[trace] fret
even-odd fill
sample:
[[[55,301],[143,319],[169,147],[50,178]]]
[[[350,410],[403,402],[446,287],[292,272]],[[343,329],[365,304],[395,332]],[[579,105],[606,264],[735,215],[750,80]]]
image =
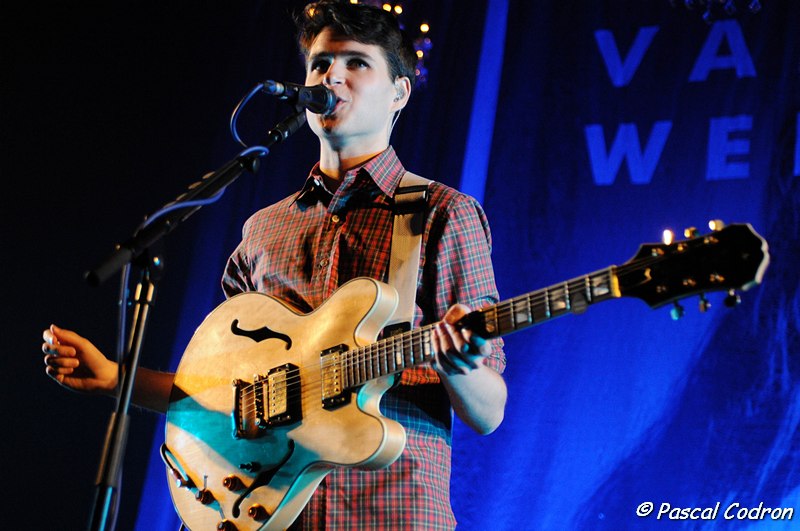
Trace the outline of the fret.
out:
[[[432,359],[433,355],[432,353],[430,328],[425,328],[420,331],[420,341],[422,354],[425,361]]]
[[[403,354],[402,349],[402,344],[399,349],[397,343],[397,339],[396,337],[392,339],[395,364],[395,369],[400,370],[405,368],[405,363]]]
[[[517,297],[515,303],[513,299],[511,306],[512,310],[514,330],[515,330],[529,326],[533,323],[533,318],[531,310],[529,297]]]
[[[377,376],[376,371],[376,358],[374,354],[371,350],[365,349],[365,360],[367,364],[368,379],[372,379]]]
[[[341,375],[342,383],[343,388],[348,388],[351,384],[349,381],[349,376],[346,370],[346,361],[349,356],[349,352],[344,352],[339,358],[337,362],[339,371]]]
[[[545,289],[544,291],[545,295],[545,318],[550,319],[552,315],[551,310],[550,295],[549,290]]]
[[[486,308],[480,311],[484,317],[484,327],[490,337],[498,336],[498,330],[499,326],[497,312],[497,306]]]
[[[357,385],[361,384],[364,380],[363,367],[362,359],[363,361],[363,349],[357,349],[354,351],[354,355],[351,361],[352,363],[353,370],[355,381]]]
[[[366,379],[365,366],[364,361],[366,357],[365,350],[367,350],[363,348],[355,349],[355,363],[357,379],[357,384],[362,384]]]
[[[366,378],[369,380],[373,379],[374,377],[373,357],[369,355],[365,352],[364,356],[365,374]]]
[[[593,296],[592,287],[590,279],[588,275],[584,277],[584,290],[585,296],[587,303],[591,304],[593,301]]]
[[[549,317],[546,304],[547,296],[545,292],[541,291],[538,291],[533,293],[529,294],[528,299],[530,302],[532,318],[533,322],[536,323],[546,321]]]
[[[616,278],[613,271],[613,267],[608,269],[594,274],[593,273],[591,281],[591,291],[593,299],[592,302],[601,301],[606,299],[620,296],[618,287],[616,284]]]
[[[516,327],[514,320],[514,307],[513,300],[510,300],[505,303],[496,307],[497,308],[496,313],[498,314],[497,321],[498,327],[497,334],[502,335],[514,331]]]
[[[351,361],[352,364],[354,377],[356,385],[363,383],[363,369],[362,360],[363,356],[362,351],[364,349],[357,349],[354,351],[354,355]]]
[[[339,363],[341,363],[342,379],[345,382],[344,385],[345,388],[349,387],[353,385],[353,374],[351,371],[350,359],[353,355],[352,352],[342,352],[342,354],[339,358]]]
[[[370,361],[372,368],[373,378],[380,376],[382,374],[380,364],[380,356],[373,352],[370,352]]]
[[[387,374],[391,372],[389,368],[389,361],[387,358],[385,350],[379,347],[377,355],[379,362],[379,369],[382,374]]]
[[[413,357],[411,352],[409,348],[406,348],[406,344],[405,339],[406,334],[404,333],[398,335],[400,342],[400,348],[403,355],[404,363],[404,367],[407,368],[413,366]]]
[[[397,350],[395,338],[389,338],[384,341],[386,347],[386,351],[387,359],[390,363],[390,366],[393,373],[401,369],[401,360],[398,359],[398,350]]]

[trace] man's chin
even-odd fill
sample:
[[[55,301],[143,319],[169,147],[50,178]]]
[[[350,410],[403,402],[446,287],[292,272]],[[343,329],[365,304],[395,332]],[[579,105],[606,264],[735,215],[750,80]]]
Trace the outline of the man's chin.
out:
[[[338,118],[335,114],[330,114],[332,115],[327,115],[320,118],[319,123],[321,130],[327,135],[335,135],[337,131],[341,129],[341,124]]]

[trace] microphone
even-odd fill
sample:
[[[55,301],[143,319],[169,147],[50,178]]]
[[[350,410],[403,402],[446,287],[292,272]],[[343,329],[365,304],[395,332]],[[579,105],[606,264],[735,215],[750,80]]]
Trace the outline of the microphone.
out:
[[[332,112],[336,106],[337,100],[335,95],[332,91],[321,84],[310,87],[291,83],[284,83],[271,80],[267,80],[262,85],[262,90],[268,94],[275,96],[290,103],[304,108],[315,114],[328,114]]]

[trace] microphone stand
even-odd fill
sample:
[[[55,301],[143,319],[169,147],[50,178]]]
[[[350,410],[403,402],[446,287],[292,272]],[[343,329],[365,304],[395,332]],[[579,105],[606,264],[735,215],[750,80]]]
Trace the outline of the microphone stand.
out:
[[[259,158],[269,153],[269,146],[283,141],[300,128],[306,120],[304,107],[295,107],[295,113],[280,122],[267,133],[266,145],[244,151],[215,171],[205,175],[201,180],[189,186],[188,190],[166,205],[151,218],[152,222],[144,225],[122,244],[116,245],[113,253],[104,261],[83,276],[90,285],[97,286],[116,272],[134,263],[142,267],[141,276],[135,292],[131,332],[118,386],[119,392],[116,409],[111,415],[105,438],[96,481],[96,492],[89,530],[94,531],[114,530],[115,526],[122,466],[129,427],[129,410],[140,353],[150,309],[154,299],[158,274],[163,266],[162,258],[151,254],[150,249],[155,243],[208,202],[212,201],[245,171],[255,173],[259,167]],[[120,303],[125,304],[125,290],[123,286]]]

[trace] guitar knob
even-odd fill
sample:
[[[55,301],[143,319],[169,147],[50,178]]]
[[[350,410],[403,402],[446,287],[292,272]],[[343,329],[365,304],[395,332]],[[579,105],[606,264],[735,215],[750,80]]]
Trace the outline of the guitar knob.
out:
[[[269,517],[269,513],[266,508],[258,504],[253,504],[248,510],[248,516],[256,521],[266,521]]]
[[[231,521],[227,520],[222,520],[217,524],[216,529],[219,531],[237,531],[237,527]]]
[[[684,230],[684,236],[687,238],[693,238],[697,236],[698,235],[698,231],[696,227],[689,227],[685,229]]]
[[[741,297],[735,290],[731,289],[728,294],[724,300],[725,307],[734,307],[741,303]]]
[[[677,302],[675,302],[670,312],[671,318],[674,320],[678,320],[684,316],[685,312],[684,308]]]
[[[708,223],[709,228],[713,231],[717,231],[721,230],[725,227],[725,223],[721,220],[717,219],[713,219],[715,220],[710,220]]]
[[[213,494],[207,489],[200,489],[195,496],[197,501],[198,501],[204,505],[210,504],[214,499]]]
[[[230,491],[236,491],[244,489],[244,484],[240,478],[232,474],[225,477],[222,482],[224,487]]]
[[[239,465],[239,468],[246,471],[255,472],[259,471],[261,467],[260,463],[256,462],[246,462],[248,463],[243,463]]]
[[[711,303],[706,299],[705,295],[701,294],[700,296],[699,305],[699,309],[701,313],[705,313],[711,307]]]

